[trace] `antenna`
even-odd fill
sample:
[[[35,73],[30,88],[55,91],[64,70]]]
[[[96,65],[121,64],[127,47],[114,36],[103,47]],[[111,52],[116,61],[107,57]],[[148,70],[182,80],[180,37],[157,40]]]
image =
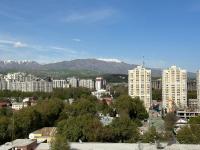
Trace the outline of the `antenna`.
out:
[[[142,67],[143,66],[144,68],[145,64],[145,60],[144,62],[145,59],[143,55]]]

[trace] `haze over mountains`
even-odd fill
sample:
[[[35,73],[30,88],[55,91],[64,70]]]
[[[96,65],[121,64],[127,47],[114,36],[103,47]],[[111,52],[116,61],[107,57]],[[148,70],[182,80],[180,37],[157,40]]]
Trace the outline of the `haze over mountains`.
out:
[[[36,71],[45,70],[58,70],[56,71],[65,70],[74,70],[78,71],[87,70],[97,72],[100,74],[127,74],[128,70],[136,67],[138,65],[133,64],[129,64],[124,62],[113,60],[109,60],[107,61],[103,59],[74,59],[76,60],[58,62],[54,63],[42,64],[40,64],[34,61],[0,61],[0,72],[17,71],[29,71],[38,70]],[[151,68],[152,70],[152,76],[155,77],[161,77],[161,74],[162,70],[160,69]],[[194,78],[196,74],[192,73],[188,73],[189,78]]]

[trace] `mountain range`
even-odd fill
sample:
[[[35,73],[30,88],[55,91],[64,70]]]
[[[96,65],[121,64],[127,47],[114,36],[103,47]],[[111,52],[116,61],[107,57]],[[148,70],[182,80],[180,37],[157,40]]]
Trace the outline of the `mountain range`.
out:
[[[49,70],[58,71],[66,70],[77,71],[88,71],[95,72],[99,74],[127,74],[129,69],[133,69],[138,65],[134,64],[129,64],[124,62],[112,60],[107,61],[103,59],[74,59],[76,60],[57,62],[55,63],[41,64],[37,62],[33,61],[0,61],[0,72],[3,73],[11,71],[38,71],[51,71]],[[162,69],[156,68],[150,68],[152,71],[152,77],[161,77],[161,75]],[[195,74],[193,73],[188,73],[189,78],[195,78]]]

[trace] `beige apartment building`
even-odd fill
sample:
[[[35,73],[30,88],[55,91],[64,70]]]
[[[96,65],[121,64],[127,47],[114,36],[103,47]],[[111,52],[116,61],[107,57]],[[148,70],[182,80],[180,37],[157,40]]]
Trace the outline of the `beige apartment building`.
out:
[[[163,104],[163,108],[167,110],[167,112],[170,112],[176,109],[183,109],[187,108],[187,71],[175,66],[171,66],[170,68],[163,70],[162,77],[162,94]]]
[[[144,105],[147,111],[149,111],[149,109],[151,106],[152,96],[151,79],[151,70],[149,70],[145,68],[142,66],[137,66],[136,68],[128,71],[128,93],[132,98],[139,97],[144,103]]]

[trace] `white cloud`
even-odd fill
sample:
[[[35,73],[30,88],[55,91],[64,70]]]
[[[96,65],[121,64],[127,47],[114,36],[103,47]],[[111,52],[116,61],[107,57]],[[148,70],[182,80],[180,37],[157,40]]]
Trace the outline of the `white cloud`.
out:
[[[99,10],[92,11],[86,12],[74,12],[70,14],[69,14],[61,20],[63,20],[63,21],[68,23],[73,22],[88,22],[88,23],[100,21],[108,18],[114,15],[115,13],[116,12],[112,9],[101,9]]]
[[[77,52],[71,49],[62,47],[55,46],[51,46],[48,48],[55,50],[63,51],[66,52],[73,53],[73,54],[77,53]]]
[[[14,45],[15,48],[22,48],[28,46],[26,44],[19,42],[15,42]]]
[[[27,44],[23,43],[19,41],[3,40],[0,40],[0,43],[3,45],[10,45],[15,48],[20,48],[27,47]]]
[[[108,62],[112,62],[121,63],[122,61],[118,59],[112,58],[100,58],[96,59],[99,60]]]
[[[73,38],[72,40],[76,42],[80,42],[82,41],[78,38]]]

